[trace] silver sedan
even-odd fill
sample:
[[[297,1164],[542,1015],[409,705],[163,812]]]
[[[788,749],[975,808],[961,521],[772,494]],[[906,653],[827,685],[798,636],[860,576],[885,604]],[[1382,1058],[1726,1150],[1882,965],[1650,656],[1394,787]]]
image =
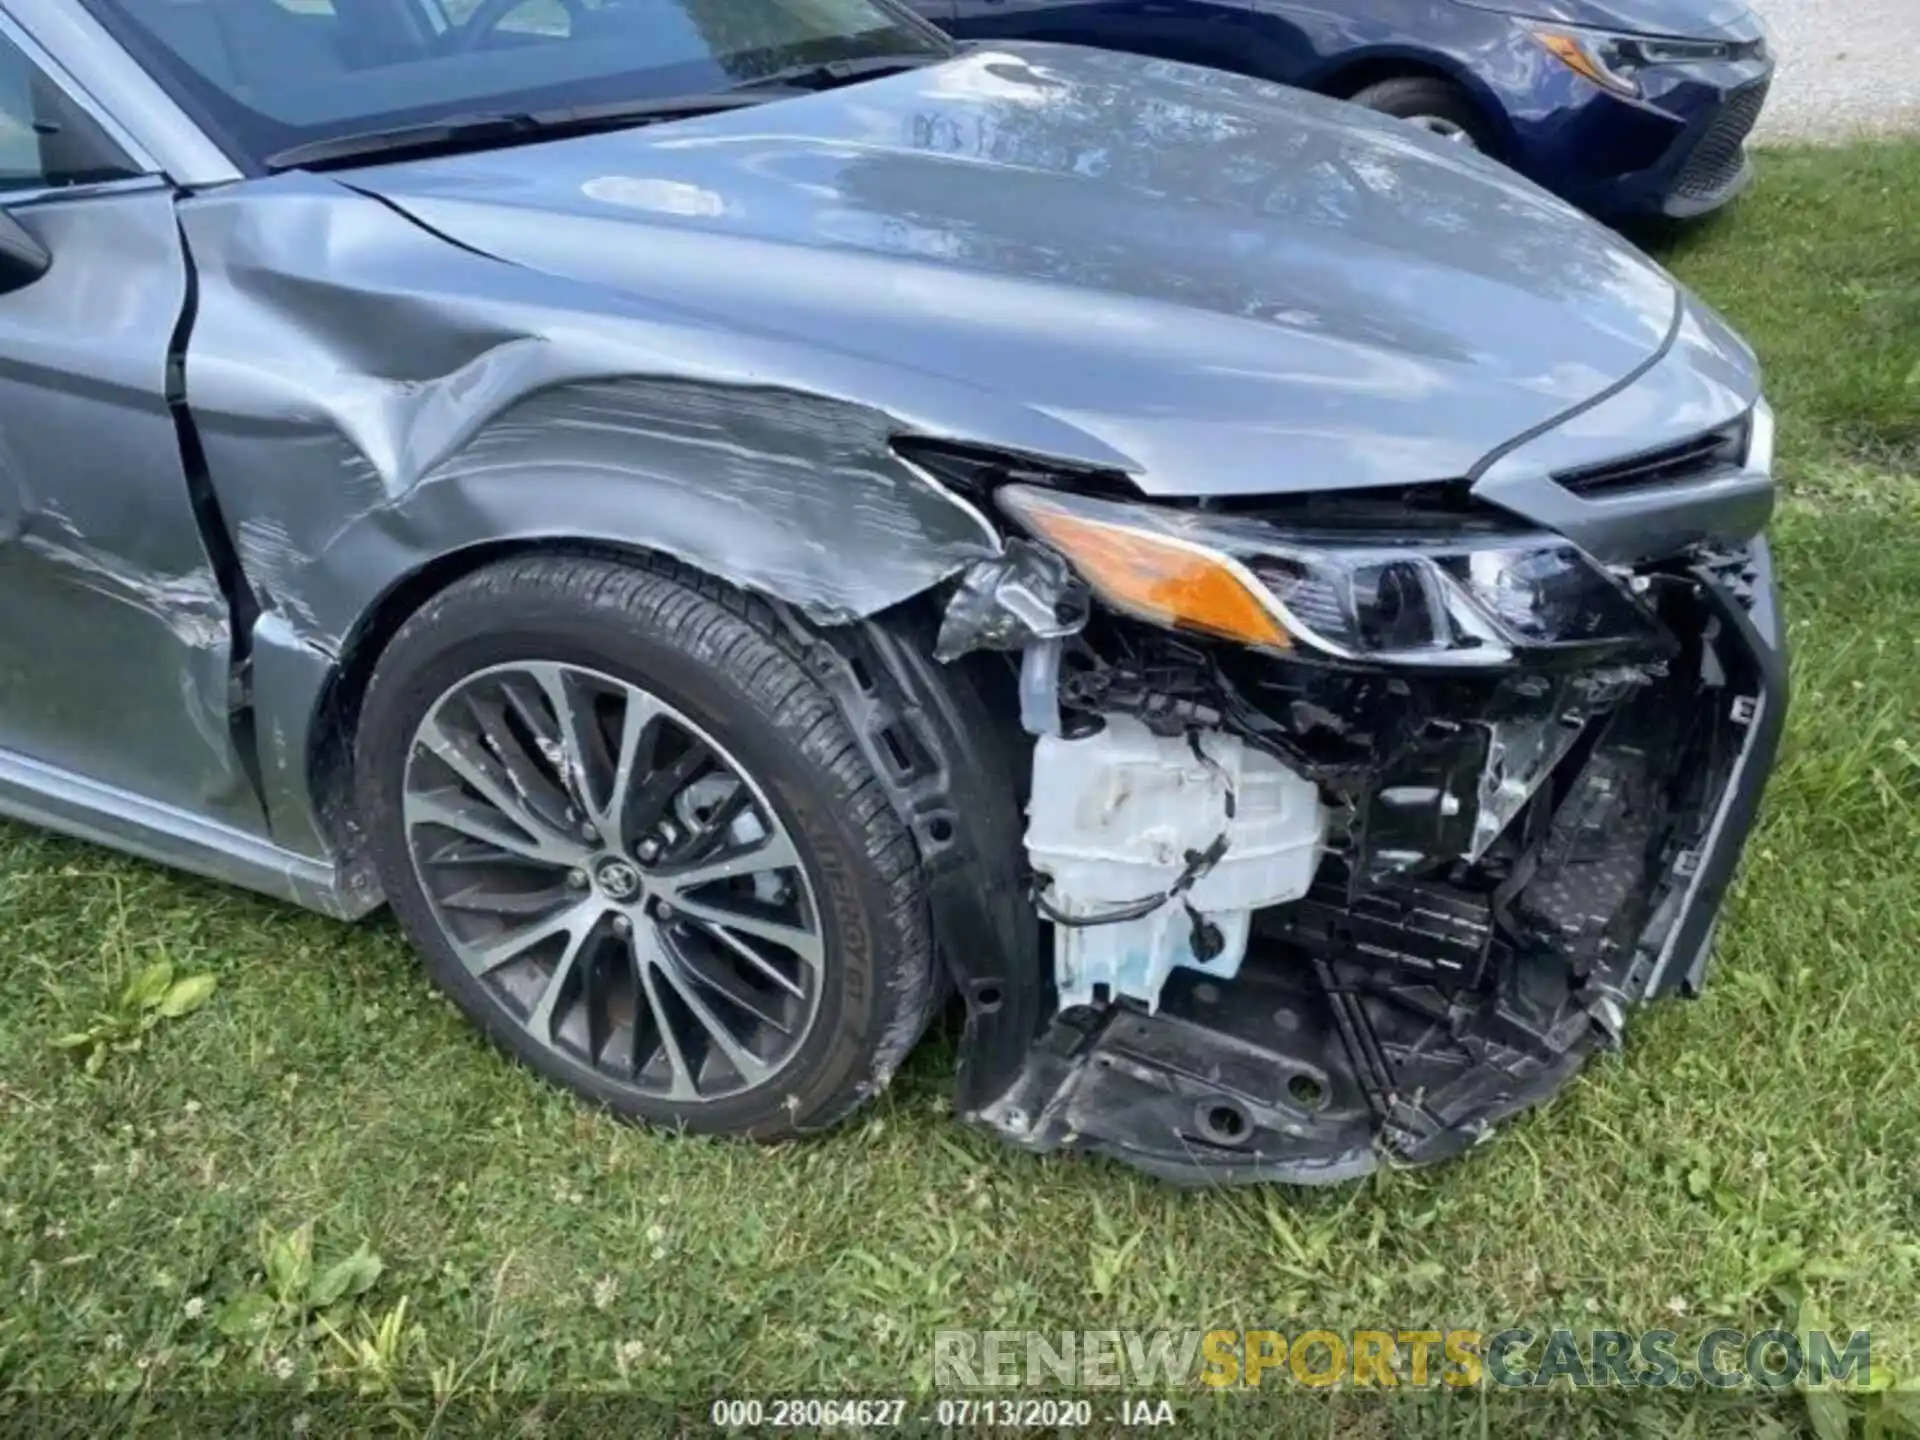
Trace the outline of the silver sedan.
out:
[[[1773,760],[1786,692],[1767,551],[1773,428],[1751,353],[1715,316],[1637,251],[1489,161],[1349,107],[1194,67],[1045,45],[958,48],[890,0],[168,0],[3,0],[0,43],[0,810],[342,917],[390,906],[436,980],[506,1050],[599,1106],[664,1125],[776,1138],[827,1126],[882,1088],[944,1003],[963,1016],[956,1110],[1025,1148],[1098,1148],[1179,1180],[1346,1178],[1392,1158],[1438,1160],[1565,1082],[1641,1001],[1702,983],[1715,914]]]

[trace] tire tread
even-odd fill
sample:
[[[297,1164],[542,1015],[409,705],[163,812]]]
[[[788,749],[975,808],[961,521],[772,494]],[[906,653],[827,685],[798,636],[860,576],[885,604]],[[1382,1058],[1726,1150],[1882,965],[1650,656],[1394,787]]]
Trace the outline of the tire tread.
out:
[[[884,896],[873,971],[884,997],[876,1007],[873,1047],[867,1065],[785,1127],[755,1127],[758,1138],[828,1127],[884,1088],[930,1023],[937,995],[934,948],[916,845],[878,783],[843,713],[808,669],[772,606],[665,556],[612,558],[568,552],[539,552],[498,561],[456,581],[424,602],[397,630],[375,670],[370,697],[389,681],[388,660],[421,634],[534,601],[550,605],[556,601],[642,627],[734,681],[775,731],[822,777],[829,791],[822,799],[849,822]],[[364,777],[370,767],[365,756],[357,768]]]

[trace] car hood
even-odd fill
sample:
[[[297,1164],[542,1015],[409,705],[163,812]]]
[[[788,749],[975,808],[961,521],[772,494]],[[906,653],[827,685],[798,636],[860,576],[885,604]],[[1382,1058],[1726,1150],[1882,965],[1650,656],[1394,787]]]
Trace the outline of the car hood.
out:
[[[1641,35],[1752,40],[1763,33],[1749,0],[1458,0],[1472,7],[1526,18]]]
[[[989,443],[1023,442],[1042,453],[1124,469],[1150,494],[1208,495],[1403,483],[1464,475],[1488,453],[1605,393],[1649,363],[1675,329],[1676,285],[1635,249],[1505,169],[1353,107],[1216,72],[1069,47],[1034,45],[972,49],[947,63],[841,89],[649,128],[352,171],[339,177],[464,247],[595,290],[704,339],[806,357],[798,384],[884,409],[905,428]]]

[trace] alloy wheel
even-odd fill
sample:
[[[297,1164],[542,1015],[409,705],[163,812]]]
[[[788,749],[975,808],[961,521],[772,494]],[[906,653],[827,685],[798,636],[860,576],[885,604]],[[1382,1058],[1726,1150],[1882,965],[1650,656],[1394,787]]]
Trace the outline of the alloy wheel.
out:
[[[825,951],[819,912],[804,860],[763,791],[735,758],[670,703],[642,688],[577,665],[525,661],[481,670],[444,691],[417,726],[406,765],[403,815],[410,858],[438,923],[459,959],[506,1013],[543,1045],[653,1099],[697,1104],[741,1094],[767,1083],[798,1052],[819,1012]]]

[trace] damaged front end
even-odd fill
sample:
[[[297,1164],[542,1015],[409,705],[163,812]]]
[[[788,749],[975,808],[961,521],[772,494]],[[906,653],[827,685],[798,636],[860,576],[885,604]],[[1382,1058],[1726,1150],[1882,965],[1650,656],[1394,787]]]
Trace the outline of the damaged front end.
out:
[[[1216,509],[1140,504],[1017,476],[991,493],[1021,537],[965,575],[948,606],[936,652],[945,660],[975,650],[1017,654],[1018,713],[1032,751],[1018,886],[1052,940],[1031,981],[991,956],[1019,920],[991,920],[977,892],[938,917],[969,1009],[959,1109],[1023,1148],[1100,1150],[1175,1181],[1339,1182],[1389,1161],[1428,1163],[1463,1151],[1500,1119],[1557,1091],[1596,1047],[1618,1042],[1630,1006],[1701,985],[1717,908],[1755,814],[1785,716],[1785,664],[1765,541],[1706,538],[1654,559],[1604,565],[1562,537],[1470,500],[1400,508],[1388,524],[1356,503]]]

